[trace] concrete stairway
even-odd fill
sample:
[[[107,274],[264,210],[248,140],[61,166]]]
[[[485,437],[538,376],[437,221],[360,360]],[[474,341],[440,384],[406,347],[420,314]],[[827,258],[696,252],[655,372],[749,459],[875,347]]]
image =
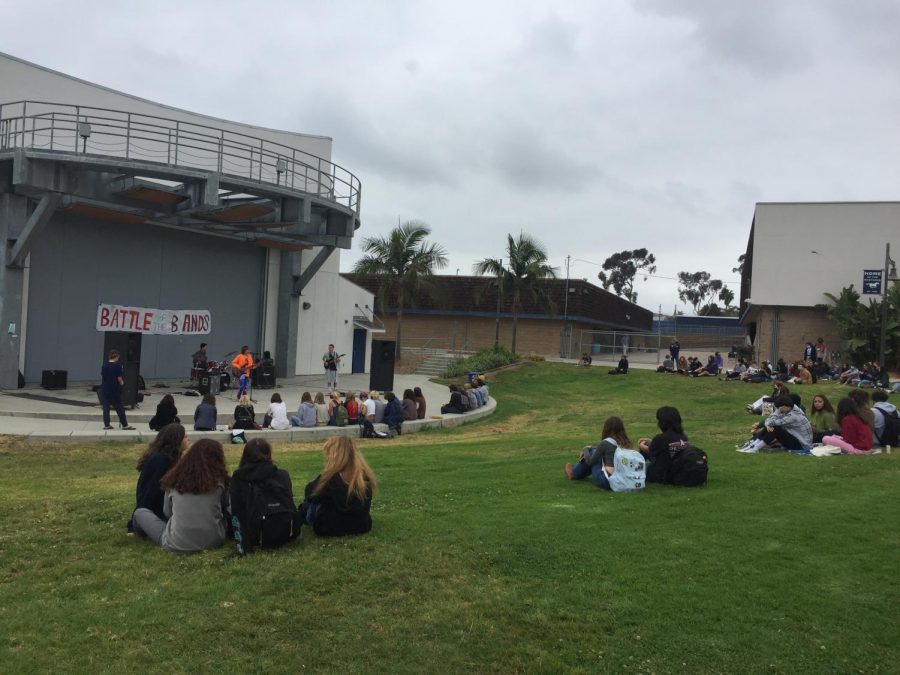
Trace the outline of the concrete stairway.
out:
[[[457,358],[447,353],[433,353],[428,355],[422,363],[416,369],[415,374],[430,377],[438,376],[457,360]]]

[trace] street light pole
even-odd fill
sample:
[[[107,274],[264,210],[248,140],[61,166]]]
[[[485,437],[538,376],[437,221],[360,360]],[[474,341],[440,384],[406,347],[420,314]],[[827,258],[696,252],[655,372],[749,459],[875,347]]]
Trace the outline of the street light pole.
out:
[[[890,257],[890,243],[887,242],[885,252],[885,263],[883,273],[882,297],[879,357],[879,367],[886,368],[885,358],[886,346],[887,312],[889,285],[890,282],[897,281],[896,270]]]
[[[495,349],[499,348],[500,323],[501,301],[502,270],[502,258],[499,258],[499,264],[497,282],[497,306],[496,321],[495,344]]]

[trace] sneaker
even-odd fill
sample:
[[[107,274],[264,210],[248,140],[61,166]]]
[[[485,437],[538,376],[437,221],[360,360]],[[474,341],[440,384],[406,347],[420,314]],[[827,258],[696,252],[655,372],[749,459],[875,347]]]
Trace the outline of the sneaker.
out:
[[[572,469],[573,471],[573,466],[571,463],[567,463],[564,467],[564,471],[566,476],[568,480],[573,480]]]
[[[104,430],[112,430],[115,428],[112,426],[103,426]]]
[[[758,453],[758,449],[754,446],[744,446],[746,447],[737,448],[736,451],[744,453]]]

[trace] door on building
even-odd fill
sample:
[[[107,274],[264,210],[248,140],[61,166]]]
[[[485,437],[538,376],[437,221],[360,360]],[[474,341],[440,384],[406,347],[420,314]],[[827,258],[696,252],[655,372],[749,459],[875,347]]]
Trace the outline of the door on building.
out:
[[[367,331],[364,329],[354,329],[353,339],[352,360],[352,373],[365,373],[366,345]]]

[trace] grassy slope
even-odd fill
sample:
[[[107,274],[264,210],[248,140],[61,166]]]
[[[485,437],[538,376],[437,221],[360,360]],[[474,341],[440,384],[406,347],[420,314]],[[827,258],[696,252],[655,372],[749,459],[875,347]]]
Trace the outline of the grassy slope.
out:
[[[112,446],[20,448],[12,440],[0,445],[0,651],[5,672],[109,670],[256,672],[288,671],[411,672],[485,671],[780,672],[896,672],[899,454],[821,459],[780,455],[742,455],[731,450],[752,420],[742,406],[768,387],[636,372],[624,378],[558,364],[532,364],[501,374],[492,391],[502,403],[499,412],[483,424],[362,445],[381,482],[370,536],[324,541],[305,532],[301,543],[286,550],[233,560],[226,549],[180,558],[122,534],[132,504],[137,448]],[[653,411],[664,403],[680,407],[691,439],[710,453],[711,479],[707,489],[652,487],[640,495],[615,495],[563,479],[561,466],[596,437],[606,415],[622,415],[633,438],[653,433]],[[322,465],[317,446],[277,446],[277,461],[296,479],[295,493]],[[819,389],[838,397],[836,386],[803,389],[805,403]],[[237,465],[237,448],[229,453],[230,466]]]

